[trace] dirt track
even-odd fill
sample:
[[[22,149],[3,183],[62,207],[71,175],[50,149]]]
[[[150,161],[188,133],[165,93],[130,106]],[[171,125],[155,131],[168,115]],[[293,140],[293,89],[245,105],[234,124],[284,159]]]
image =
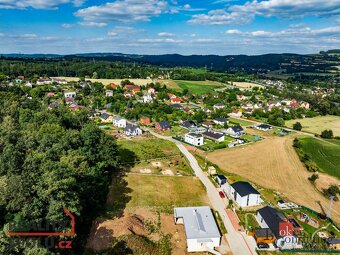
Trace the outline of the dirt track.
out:
[[[308,172],[300,161],[292,145],[292,137],[287,137],[273,137],[257,143],[253,145],[230,149],[219,150],[209,154],[208,159],[219,166],[223,170],[228,172],[237,174],[261,186],[278,191],[285,197],[296,203],[303,205],[320,212],[321,210],[318,200],[327,213],[328,207],[328,200],[321,194],[316,189],[307,179],[312,174]],[[333,207],[334,209],[332,215],[333,220],[340,222],[340,202],[336,202]]]

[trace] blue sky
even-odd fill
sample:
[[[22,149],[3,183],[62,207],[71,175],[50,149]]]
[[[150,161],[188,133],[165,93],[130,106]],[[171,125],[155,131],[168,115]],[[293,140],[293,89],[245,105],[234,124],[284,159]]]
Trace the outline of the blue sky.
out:
[[[54,53],[65,54],[95,52],[114,52],[148,54],[155,54],[178,53],[186,55],[195,54],[247,54],[252,55],[268,53],[311,53],[334,48],[340,48],[340,0],[210,0],[71,0],[0,0],[0,53]]]

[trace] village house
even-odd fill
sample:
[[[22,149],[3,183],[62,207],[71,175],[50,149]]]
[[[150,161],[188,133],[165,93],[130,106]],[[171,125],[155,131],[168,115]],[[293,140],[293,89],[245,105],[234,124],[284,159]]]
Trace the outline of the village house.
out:
[[[169,106],[174,109],[183,110],[184,109],[182,105],[178,104],[173,104]]]
[[[210,114],[212,111],[208,108],[204,108],[203,111],[208,114]]]
[[[243,207],[260,205],[262,203],[262,199],[260,197],[260,193],[251,185],[247,182],[238,181],[230,185],[230,194],[239,207]]]
[[[66,85],[68,83],[67,80],[59,78],[51,78],[52,82],[52,83],[56,83],[60,85]]]
[[[257,125],[256,124],[255,129],[259,130],[264,131],[272,130],[272,126],[271,126],[267,124],[259,124],[261,125]]]
[[[180,125],[180,127],[190,130],[188,129],[195,129],[197,126],[195,122],[191,120],[185,120],[187,121],[183,121]]]
[[[194,112],[191,108],[187,107],[186,106],[183,110],[187,113],[191,115],[195,113]]]
[[[124,97],[127,98],[132,98],[134,95],[134,93],[132,92],[124,92]]]
[[[239,110],[233,110],[230,114],[229,112],[229,116],[232,117],[240,118],[242,116],[242,112]]]
[[[299,104],[297,100],[293,99],[294,100],[291,100],[290,106],[292,109],[296,109],[299,108]]]
[[[106,93],[106,97],[112,97],[113,95],[113,91],[111,90],[106,90],[105,93]]]
[[[152,124],[151,123],[151,119],[148,117],[141,117],[140,119],[140,123],[146,125]]]
[[[225,135],[223,133],[217,132],[207,131],[203,133],[203,136],[208,139],[216,142],[223,142],[225,139]]]
[[[286,233],[286,227],[289,230],[293,230],[294,228],[292,224],[288,220],[286,216],[281,212],[269,206],[265,206],[257,211],[257,215],[256,216],[262,227],[263,228],[269,228],[276,238],[275,243],[278,248],[285,249],[290,249],[299,248],[298,239],[295,235],[290,235],[290,233]],[[283,232],[280,227],[284,226]],[[291,232],[293,231],[288,231]]]
[[[153,100],[152,96],[149,94],[145,94],[144,96],[143,94],[142,100],[143,98],[143,103],[151,103]]]
[[[180,207],[174,208],[174,220],[175,224],[183,224],[184,226],[187,244],[187,252],[202,252],[206,251],[215,254],[219,254],[214,251],[214,247],[219,247],[221,242],[221,235],[214,217],[211,210],[208,206],[203,206],[199,207]]]
[[[215,111],[220,109],[224,109],[225,107],[226,106],[222,103],[218,103],[214,105],[213,108]]]
[[[181,98],[175,97],[177,98],[171,98],[170,100],[172,104],[178,104],[183,103],[183,100]]]
[[[117,89],[119,86],[118,85],[114,83],[111,83],[106,86],[107,87],[111,89]]]
[[[156,129],[160,131],[163,131],[170,130],[171,126],[170,126],[169,122],[165,121],[160,121],[162,122],[157,122],[155,126]]]
[[[49,78],[41,78],[37,80],[36,84],[39,85],[48,85],[52,84],[52,80]]]
[[[113,117],[113,126],[120,128],[125,128],[127,124],[127,123],[126,119],[122,118],[118,116],[114,116],[116,117]]]
[[[69,92],[64,92],[64,97],[67,98],[75,98],[76,96],[76,92],[74,91],[67,91]]]
[[[225,126],[224,125],[229,123],[228,119],[223,117],[219,117],[221,118],[217,118],[213,120],[214,123],[221,126]]]
[[[239,126],[234,126],[230,127],[226,130],[226,134],[232,137],[236,138],[241,136],[245,134],[245,133],[244,129],[241,126],[237,125]]]
[[[101,122],[105,123],[109,123],[113,122],[113,116],[107,113],[101,113],[99,116],[99,117],[101,121]]]
[[[307,111],[310,107],[309,103],[307,102],[302,102],[300,105],[300,107],[306,109]]]
[[[244,110],[244,113],[247,114],[252,114],[253,110],[253,108],[248,108]]]
[[[237,100],[240,101],[244,101],[248,99],[248,97],[243,95],[237,95]]]
[[[201,123],[202,126],[208,128],[209,129],[213,127],[214,123],[210,121],[205,121]]]
[[[33,87],[33,85],[30,81],[26,81],[25,86],[31,88]]]
[[[142,135],[142,129],[137,125],[127,124],[125,128],[124,129],[124,133],[128,136],[135,136]]]
[[[220,187],[225,184],[227,183],[227,179],[224,175],[220,175],[220,174],[216,176],[216,180],[218,184]]]
[[[156,93],[156,90],[153,88],[148,88],[147,91],[148,94],[152,94],[152,95]]]
[[[329,248],[333,250],[340,250],[340,238],[329,238],[325,239],[325,240]]]
[[[191,133],[187,133],[184,138],[185,142],[195,146],[198,146],[203,145],[204,141],[203,135],[201,134]]]
[[[253,231],[254,233],[254,239],[255,239],[257,244],[262,243],[270,244],[275,242],[275,237],[270,228],[258,228]]]
[[[53,97],[57,95],[53,92],[48,92],[47,95],[47,97]]]
[[[141,90],[141,88],[139,86],[135,85],[125,85],[124,88],[126,90],[133,92],[134,94],[140,92]]]

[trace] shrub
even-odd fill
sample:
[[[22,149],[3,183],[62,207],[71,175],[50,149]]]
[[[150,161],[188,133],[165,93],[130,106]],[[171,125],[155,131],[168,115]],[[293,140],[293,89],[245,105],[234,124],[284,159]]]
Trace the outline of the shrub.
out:
[[[322,130],[321,136],[322,138],[331,139],[333,138],[333,131],[331,130],[324,130],[323,132]]]
[[[299,131],[303,130],[302,129],[302,126],[300,122],[295,122],[297,123],[293,124],[293,129]]]
[[[312,175],[307,179],[313,183],[315,183],[315,181],[320,177],[316,174],[314,174]]]

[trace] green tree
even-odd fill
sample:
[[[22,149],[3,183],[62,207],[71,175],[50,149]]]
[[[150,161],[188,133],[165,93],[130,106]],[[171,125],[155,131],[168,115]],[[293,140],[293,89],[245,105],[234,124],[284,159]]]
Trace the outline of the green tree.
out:
[[[297,122],[293,124],[293,129],[299,131],[303,130],[302,129],[302,126],[300,122]]]

